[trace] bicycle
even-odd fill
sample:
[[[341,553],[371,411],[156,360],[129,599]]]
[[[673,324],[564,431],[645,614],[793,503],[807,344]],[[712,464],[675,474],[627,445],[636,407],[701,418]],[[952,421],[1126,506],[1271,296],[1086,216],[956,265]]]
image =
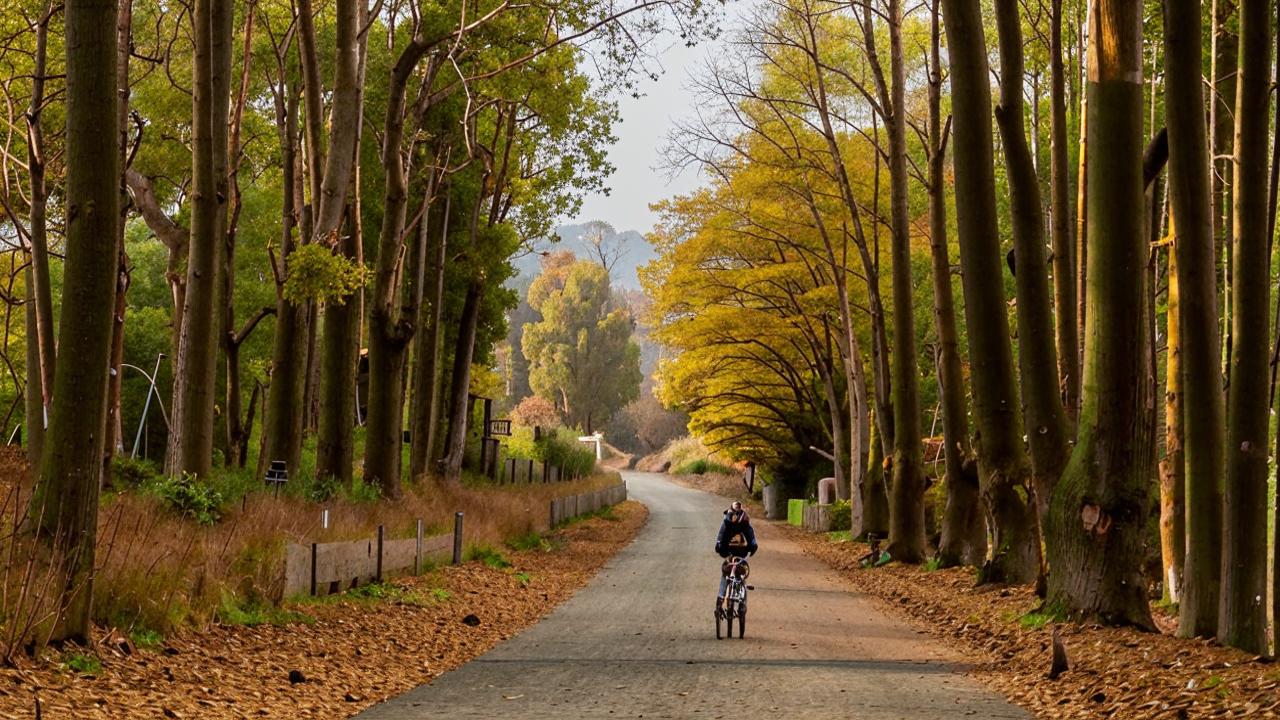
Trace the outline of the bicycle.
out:
[[[733,622],[736,617],[738,624],[738,636],[741,640],[745,635],[745,624],[747,601],[747,592],[755,588],[746,582],[750,570],[746,558],[731,556],[722,565],[722,573],[727,579],[725,594],[722,605],[718,605],[715,613],[716,629],[716,639],[722,639],[721,622],[725,621],[725,633],[729,638],[733,637]]]

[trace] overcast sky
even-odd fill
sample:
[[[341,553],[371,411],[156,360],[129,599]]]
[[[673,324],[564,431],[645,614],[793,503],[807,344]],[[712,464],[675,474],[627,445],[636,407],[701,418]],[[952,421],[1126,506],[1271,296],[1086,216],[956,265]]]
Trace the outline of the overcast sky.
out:
[[[565,219],[567,224],[604,219],[620,231],[631,230],[647,233],[652,227],[656,216],[648,209],[650,204],[675,195],[689,192],[701,183],[701,175],[690,168],[668,182],[665,171],[656,169],[659,164],[659,155],[673,122],[692,115],[693,97],[686,89],[689,76],[714,49],[715,42],[705,42],[689,49],[673,38],[660,58],[664,71],[657,81],[642,80],[638,88],[643,94],[640,98],[624,97],[619,102],[620,121],[613,130],[619,141],[609,150],[609,158],[616,170],[607,182],[612,191],[609,195],[595,194],[586,197],[578,217]],[[728,4],[730,18],[739,12],[742,1]],[[733,23],[726,20],[726,28]]]

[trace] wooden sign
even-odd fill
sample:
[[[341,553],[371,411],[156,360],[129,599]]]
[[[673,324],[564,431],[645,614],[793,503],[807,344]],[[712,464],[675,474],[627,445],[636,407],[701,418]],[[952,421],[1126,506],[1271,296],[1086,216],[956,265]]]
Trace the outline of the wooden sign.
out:
[[[511,421],[508,419],[489,420],[486,434],[489,436],[511,436]]]

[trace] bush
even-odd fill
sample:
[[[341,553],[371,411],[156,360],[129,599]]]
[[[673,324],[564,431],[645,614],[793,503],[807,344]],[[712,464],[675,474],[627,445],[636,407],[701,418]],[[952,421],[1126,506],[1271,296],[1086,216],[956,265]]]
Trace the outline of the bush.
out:
[[[712,461],[708,459],[697,459],[685,463],[679,466],[674,470],[674,474],[681,475],[704,475],[708,473],[729,474],[736,474],[735,469]]]
[[[154,480],[159,474],[154,464],[147,460],[116,455],[112,458],[111,473],[113,486],[117,489],[130,489],[143,486]]]
[[[830,510],[831,516],[831,523],[830,530],[834,532],[847,532],[851,530],[852,519],[851,510],[851,504],[849,500],[837,500],[832,505]]]
[[[155,481],[151,486],[151,492],[172,510],[203,525],[212,525],[221,517],[221,507],[224,500],[223,495],[215,488],[202,482],[194,476],[185,473],[179,478],[163,477]]]
[[[577,436],[573,431],[563,428],[543,432],[540,439],[535,440],[533,432],[530,428],[516,428],[506,446],[506,456],[521,459],[532,459],[542,463],[560,467],[564,478],[589,475],[595,470],[595,456],[593,448],[578,441]]]

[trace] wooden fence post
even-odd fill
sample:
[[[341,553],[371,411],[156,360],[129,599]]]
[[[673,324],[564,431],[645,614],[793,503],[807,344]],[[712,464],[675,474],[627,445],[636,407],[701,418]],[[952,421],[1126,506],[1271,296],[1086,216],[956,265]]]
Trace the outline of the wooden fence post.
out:
[[[455,565],[460,564],[462,560],[462,554],[463,512],[459,511],[455,513],[455,517],[452,562]]]
[[[414,576],[418,575],[421,571],[424,534],[424,520],[420,518],[416,520],[416,543],[414,569]]]
[[[310,595],[314,597],[317,591],[317,543],[311,543],[310,570]]]
[[[383,578],[383,558],[384,536],[384,526],[380,524],[377,528],[377,552],[375,578],[375,582],[381,583]]]

